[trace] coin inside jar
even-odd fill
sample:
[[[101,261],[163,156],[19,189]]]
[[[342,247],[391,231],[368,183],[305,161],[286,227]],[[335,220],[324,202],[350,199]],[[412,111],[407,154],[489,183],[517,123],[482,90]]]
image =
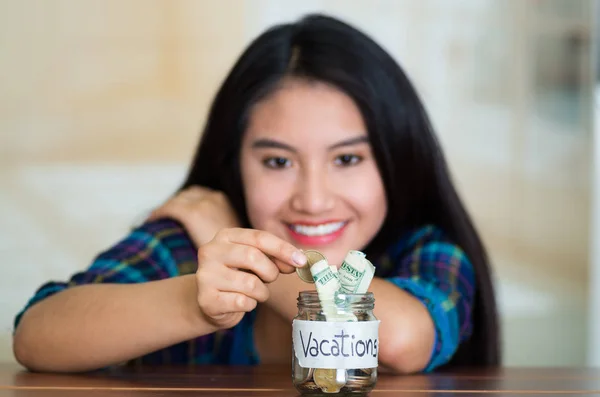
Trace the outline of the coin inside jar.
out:
[[[295,381],[299,384],[302,384],[312,379],[313,373],[313,368],[304,368],[299,366],[298,365],[294,374]]]
[[[307,258],[307,263],[302,267],[295,268],[298,275],[304,282],[311,283],[315,282],[311,273],[310,268],[316,263],[322,260],[326,260],[325,256],[319,252],[315,250],[305,250],[303,252]]]
[[[346,370],[326,369],[316,369],[314,372],[313,378],[316,385],[320,387],[323,392],[328,393],[335,393],[339,392],[341,388],[347,383]]]

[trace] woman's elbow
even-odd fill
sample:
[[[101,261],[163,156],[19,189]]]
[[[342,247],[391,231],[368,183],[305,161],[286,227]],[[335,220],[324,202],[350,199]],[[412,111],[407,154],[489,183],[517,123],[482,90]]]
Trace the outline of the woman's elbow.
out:
[[[35,355],[25,332],[22,325],[19,325],[15,331],[13,335],[13,345],[12,343],[13,354],[17,362],[24,367],[29,370],[34,371],[38,370],[35,363]]]
[[[44,342],[40,340],[43,333],[39,331],[39,327],[34,318],[28,310],[22,317],[13,334],[12,347],[14,356],[17,362],[28,370],[36,372],[51,371],[52,369],[44,365],[44,352],[41,348]]]
[[[379,359],[383,366],[397,374],[412,374],[424,371],[429,362],[435,341],[435,333],[431,331],[431,335],[427,332],[409,332],[404,333],[403,337],[396,336],[383,341],[388,343],[379,351]]]

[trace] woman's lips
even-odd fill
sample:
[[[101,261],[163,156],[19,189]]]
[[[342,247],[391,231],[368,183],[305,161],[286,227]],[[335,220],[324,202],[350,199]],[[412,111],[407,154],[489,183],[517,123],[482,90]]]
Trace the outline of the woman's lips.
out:
[[[344,232],[349,222],[347,221],[330,221],[328,222],[316,223],[312,222],[310,223],[305,222],[288,224],[288,231],[292,239],[301,245],[310,246],[319,246],[329,244],[338,239]]]

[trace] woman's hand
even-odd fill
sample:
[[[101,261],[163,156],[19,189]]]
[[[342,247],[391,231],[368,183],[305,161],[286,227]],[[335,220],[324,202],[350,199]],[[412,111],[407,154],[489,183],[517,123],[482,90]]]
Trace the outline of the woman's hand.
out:
[[[150,214],[149,220],[168,217],[178,220],[183,225],[198,248],[198,268],[196,274],[198,293],[198,303],[206,321],[220,328],[229,328],[238,323],[246,312],[253,310],[259,302],[265,302],[269,296],[267,284],[275,281],[280,273],[292,273],[295,267],[304,265],[306,261],[304,254],[292,245],[268,232],[239,228],[239,221],[226,196],[221,192],[198,186],[192,186],[176,195]]]
[[[267,284],[276,280],[280,273],[292,273],[296,267],[306,264],[306,258],[302,252],[289,243],[267,232],[251,229],[234,228],[220,230],[213,239],[199,248],[198,255],[198,268],[196,275],[198,290],[198,303],[206,321],[220,328],[229,328],[237,324],[246,312],[252,311],[258,303],[266,301],[269,296]]]
[[[240,226],[238,219],[227,197],[224,193],[204,187],[196,186],[191,186],[176,195],[151,213],[148,220],[154,220],[163,217],[170,217],[180,222],[185,228],[194,242],[197,248],[211,241],[218,231],[227,228],[234,228]]]

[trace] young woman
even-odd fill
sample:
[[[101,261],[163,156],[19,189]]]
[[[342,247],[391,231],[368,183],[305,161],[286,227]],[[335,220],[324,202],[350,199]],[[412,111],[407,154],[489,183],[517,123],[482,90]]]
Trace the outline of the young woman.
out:
[[[377,268],[370,289],[376,297],[375,314],[380,320],[380,366],[402,374],[460,365],[481,366],[500,365],[497,311],[488,263],[483,246],[455,189],[425,110],[411,84],[397,63],[369,37],[343,22],[321,15],[311,15],[293,24],[276,25],[259,36],[240,57],[217,93],[186,181],[177,193],[120,242],[99,254],[88,269],[72,276],[68,282],[50,282],[42,286],[15,320],[14,353],[19,362],[35,371],[84,371],[122,363],[223,364],[290,363],[292,320],[299,291],[315,288],[297,278],[293,268],[306,262],[302,249],[320,250],[332,264],[340,265],[348,250],[363,250]]]

